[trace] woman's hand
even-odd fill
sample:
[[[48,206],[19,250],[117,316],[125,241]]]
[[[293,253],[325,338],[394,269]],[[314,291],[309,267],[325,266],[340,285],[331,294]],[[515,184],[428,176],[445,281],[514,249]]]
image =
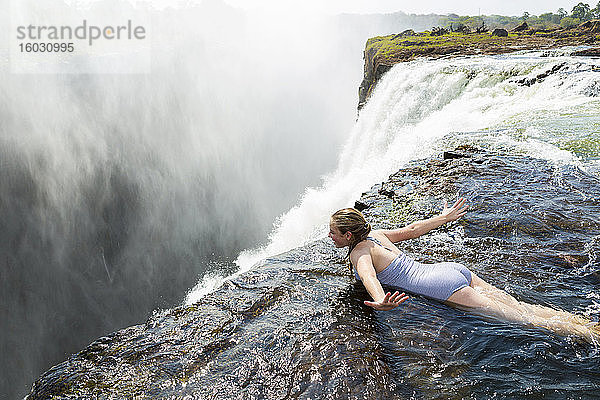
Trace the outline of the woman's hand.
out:
[[[376,310],[380,310],[385,311],[390,310],[398,306],[410,297],[404,293],[400,294],[397,290],[393,295],[388,291],[385,296],[382,300],[378,302],[364,301],[365,305],[375,308]]]
[[[465,205],[466,199],[461,197],[456,201],[452,207],[448,207],[447,200],[444,201],[444,208],[441,215],[446,218],[448,222],[454,221],[465,215],[469,206]]]

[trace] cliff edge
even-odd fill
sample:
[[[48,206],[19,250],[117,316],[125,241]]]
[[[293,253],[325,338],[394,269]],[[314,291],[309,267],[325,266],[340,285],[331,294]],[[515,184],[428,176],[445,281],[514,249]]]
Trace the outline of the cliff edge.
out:
[[[600,56],[600,19],[586,22],[574,28],[545,31],[530,30],[525,23],[509,32],[503,29],[497,29],[492,32],[469,33],[461,32],[451,32],[442,28],[419,33],[409,30],[395,35],[381,36],[368,39],[364,52],[364,77],[359,89],[359,111],[366,102],[380,77],[394,65],[401,62],[410,61],[420,57],[438,58],[485,54],[500,54],[526,50],[541,50],[571,46],[586,46],[586,48],[574,52],[573,55],[584,56]]]

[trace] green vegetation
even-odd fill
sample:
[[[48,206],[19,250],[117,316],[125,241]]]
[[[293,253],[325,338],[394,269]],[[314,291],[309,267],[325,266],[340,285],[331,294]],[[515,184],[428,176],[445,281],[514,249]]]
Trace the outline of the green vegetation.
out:
[[[380,57],[387,58],[400,55],[407,57],[437,52],[440,48],[457,49],[465,48],[469,46],[477,46],[478,43],[484,43],[487,45],[500,45],[507,39],[498,37],[493,37],[488,33],[479,33],[465,34],[457,32],[452,32],[441,35],[433,35],[428,30],[426,32],[401,36],[396,35],[382,36],[371,38],[367,41],[366,50],[370,55],[373,50]],[[512,33],[508,37],[516,37],[516,34]]]
[[[568,28],[578,25],[583,22],[594,19],[600,18],[600,1],[593,9],[589,4],[581,2],[576,5],[569,14],[562,7],[555,13],[550,12],[542,14],[538,16],[526,12],[520,17],[514,16],[513,17],[496,15],[486,16],[461,16],[454,14],[440,17],[439,24],[449,29],[457,30],[464,26],[472,30],[474,30],[484,25],[489,29],[502,28],[509,30],[525,22],[531,27],[539,30],[554,29],[559,27]]]
[[[539,16],[531,15],[526,11],[522,17],[511,17],[494,15],[473,17],[450,14],[446,16],[440,16],[439,23],[444,28],[436,27],[429,31],[418,33],[407,31],[402,34],[375,37],[368,40],[366,46],[366,52],[378,62],[395,62],[409,60],[419,56],[437,55],[437,56],[455,53],[465,54],[486,53],[499,53],[509,51],[512,46],[516,48],[520,46],[536,48],[543,44],[535,41],[534,37],[561,40],[567,40],[570,36],[577,37],[578,33],[563,32],[558,36],[553,33],[560,28],[572,28],[589,19],[600,18],[600,0],[595,8],[591,8],[588,4],[580,3],[574,7],[570,15],[562,7],[555,13],[546,13]],[[519,33],[512,32],[506,37],[491,36],[489,32],[496,28],[502,28],[509,31],[525,21],[530,29],[526,38]],[[569,46],[573,43],[563,43]]]

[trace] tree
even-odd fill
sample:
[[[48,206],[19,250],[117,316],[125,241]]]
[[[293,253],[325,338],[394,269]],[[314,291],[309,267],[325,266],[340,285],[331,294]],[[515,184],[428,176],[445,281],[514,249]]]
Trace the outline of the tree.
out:
[[[572,8],[571,18],[575,18],[583,21],[591,19],[592,15],[591,14],[590,6],[585,3],[581,2]]]
[[[563,9],[565,8],[559,8],[557,12],[557,13],[560,18],[561,19],[567,16],[569,14]]]
[[[530,17],[530,13],[526,11],[523,14],[522,18],[524,21],[528,19]]]
[[[561,18],[560,25],[563,28],[571,28],[577,26],[580,22],[580,20],[576,18],[566,17],[562,19]]]
[[[566,12],[561,16],[560,14],[556,14],[549,12],[551,13],[545,13],[540,15],[539,18],[540,20],[545,22],[545,25],[549,25],[550,23],[555,24],[559,24],[561,20],[565,15],[566,17]]]
[[[591,10],[594,18],[600,18],[600,0],[593,10]]]

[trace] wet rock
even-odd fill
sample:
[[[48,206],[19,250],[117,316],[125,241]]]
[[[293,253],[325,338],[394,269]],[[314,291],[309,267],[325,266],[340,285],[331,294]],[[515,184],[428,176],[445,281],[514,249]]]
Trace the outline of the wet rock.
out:
[[[392,190],[387,189],[383,187],[380,189],[379,189],[378,193],[383,195],[389,198],[393,198],[395,194],[396,193]]]
[[[555,65],[550,69],[532,78],[524,78],[516,81],[519,85],[526,86],[530,86],[534,84],[542,81],[550,75],[555,73],[561,70],[567,63],[561,63]]]
[[[577,56],[596,57],[600,57],[600,47],[594,47],[590,48],[576,51],[572,53],[573,56]]]
[[[444,152],[443,153],[443,159],[446,160],[453,159],[470,157],[472,155],[463,152],[457,151],[446,151]]]
[[[369,56],[365,51],[365,75],[359,87],[359,103],[358,107],[359,111],[363,107],[375,86],[375,84],[385,73],[391,69],[393,65],[384,63],[372,62],[373,56]]]
[[[590,85],[583,89],[582,94],[583,94],[589,97],[600,97],[600,82],[595,81],[590,84]]]
[[[354,208],[360,211],[362,211],[368,208],[369,208],[369,203],[368,205],[365,201],[357,200],[356,202],[355,200]]]

